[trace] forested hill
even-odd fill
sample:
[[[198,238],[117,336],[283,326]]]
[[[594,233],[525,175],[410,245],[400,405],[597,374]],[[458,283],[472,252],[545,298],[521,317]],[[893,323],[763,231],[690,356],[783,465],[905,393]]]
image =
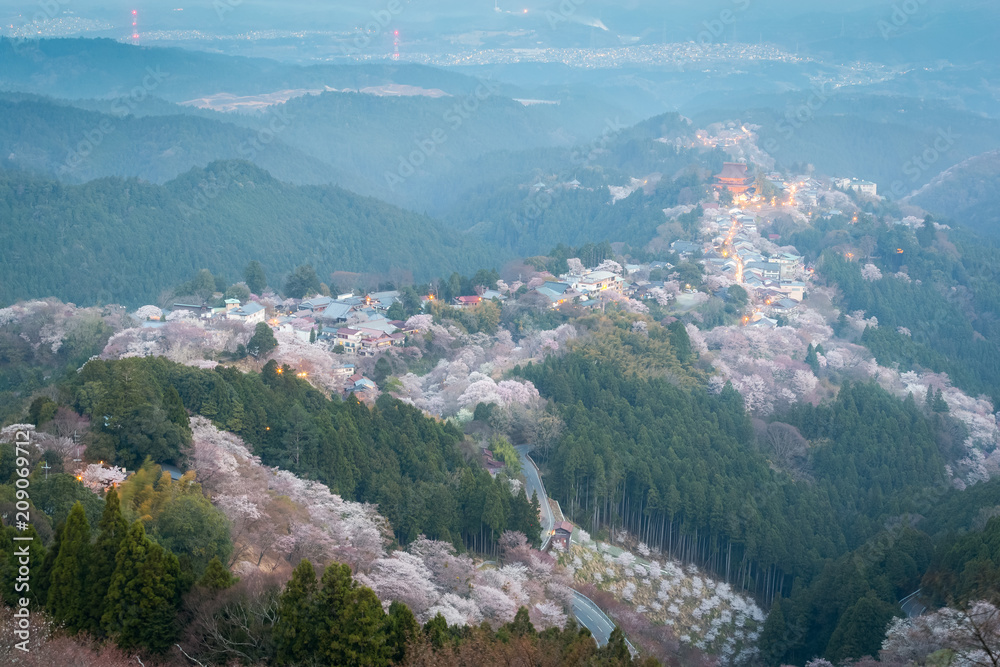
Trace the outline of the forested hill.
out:
[[[959,221],[983,234],[996,238],[1000,236],[1000,179],[1000,150],[994,150],[969,159],[943,172],[913,195],[909,200],[943,218]]]
[[[42,98],[18,100],[17,96],[3,95],[0,99],[0,154],[6,169],[22,169],[71,183],[80,183],[104,176],[135,177],[160,184],[196,166],[204,166],[219,159],[246,159],[269,171],[277,178],[294,183],[344,183],[344,174],[329,164],[270,137],[262,139],[257,129],[238,126],[218,119],[183,115],[181,107],[174,107],[174,115],[138,117],[126,102],[112,102],[107,114],[90,111]]]
[[[335,270],[375,272],[408,271],[417,281],[456,271],[469,273],[477,268],[494,265],[503,259],[482,245],[462,239],[460,234],[445,231],[432,219],[332,186],[293,186],[281,182],[246,162],[218,162],[189,172],[162,186],[110,177],[70,187],[19,172],[0,172],[0,239],[5,261],[0,264],[0,303],[50,296],[77,303],[117,302],[133,306],[155,301],[163,290],[184,281],[198,269],[211,266],[215,272],[235,279],[252,258],[261,261],[269,275],[278,277],[305,263],[312,263],[322,280]]]

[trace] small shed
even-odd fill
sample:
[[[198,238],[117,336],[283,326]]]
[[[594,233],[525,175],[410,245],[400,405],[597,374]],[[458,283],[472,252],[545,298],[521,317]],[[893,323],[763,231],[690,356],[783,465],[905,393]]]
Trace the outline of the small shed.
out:
[[[556,524],[549,544],[554,546],[558,545],[563,550],[568,550],[573,529],[572,524],[567,521],[563,521]]]

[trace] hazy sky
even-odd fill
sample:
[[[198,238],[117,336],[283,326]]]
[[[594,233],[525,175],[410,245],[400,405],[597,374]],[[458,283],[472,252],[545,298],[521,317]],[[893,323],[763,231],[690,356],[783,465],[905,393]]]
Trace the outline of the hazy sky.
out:
[[[706,27],[721,28],[712,41],[768,42],[809,53],[823,53],[835,58],[850,58],[855,50],[864,58],[907,61],[922,57],[950,59],[953,53],[968,60],[995,59],[995,36],[1000,30],[1000,0],[950,0],[946,3],[927,0],[840,0],[834,3],[799,0],[413,0],[93,0],[0,0],[0,16],[7,25],[21,25],[38,15],[45,16],[45,7],[58,7],[57,18],[66,15],[102,20],[120,32],[130,32],[132,8],[139,11],[138,31],[197,30],[205,34],[232,34],[271,29],[298,31],[311,30],[343,32],[360,30],[378,17],[391,16],[392,27],[424,48],[442,36],[441,48],[451,48],[450,44],[475,44],[475,40],[463,42],[460,37],[477,31],[502,34],[517,32],[528,34],[522,46],[619,46],[640,42],[695,41]],[[910,14],[900,14],[899,6],[914,7]]]

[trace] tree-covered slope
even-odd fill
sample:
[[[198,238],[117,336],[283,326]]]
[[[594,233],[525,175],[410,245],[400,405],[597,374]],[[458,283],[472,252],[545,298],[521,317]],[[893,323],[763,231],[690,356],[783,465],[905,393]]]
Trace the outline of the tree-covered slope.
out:
[[[0,302],[51,296],[78,303],[113,302],[135,305],[155,300],[162,290],[184,281],[204,266],[229,277],[239,276],[249,260],[258,259],[274,279],[305,263],[312,263],[323,280],[334,270],[377,272],[402,271],[422,280],[456,270],[464,272],[501,261],[497,254],[445,231],[431,219],[331,186],[291,186],[244,162],[221,162],[191,171],[162,186],[111,177],[72,187],[15,172],[0,172],[0,240],[6,261],[0,264]]]
[[[969,159],[943,172],[913,195],[909,200],[941,217],[958,222],[973,228],[984,235],[995,237],[1000,236],[1000,187],[1000,151],[995,150]]]

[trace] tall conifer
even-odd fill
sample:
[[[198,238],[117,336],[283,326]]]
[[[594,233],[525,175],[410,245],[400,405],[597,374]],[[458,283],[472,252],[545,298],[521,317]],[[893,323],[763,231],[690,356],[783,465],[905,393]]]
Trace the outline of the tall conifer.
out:
[[[50,575],[46,608],[56,622],[63,624],[71,634],[87,628],[89,624],[88,603],[86,592],[90,559],[90,528],[82,504],[78,502],[73,505],[63,529],[59,553],[56,557]]]

